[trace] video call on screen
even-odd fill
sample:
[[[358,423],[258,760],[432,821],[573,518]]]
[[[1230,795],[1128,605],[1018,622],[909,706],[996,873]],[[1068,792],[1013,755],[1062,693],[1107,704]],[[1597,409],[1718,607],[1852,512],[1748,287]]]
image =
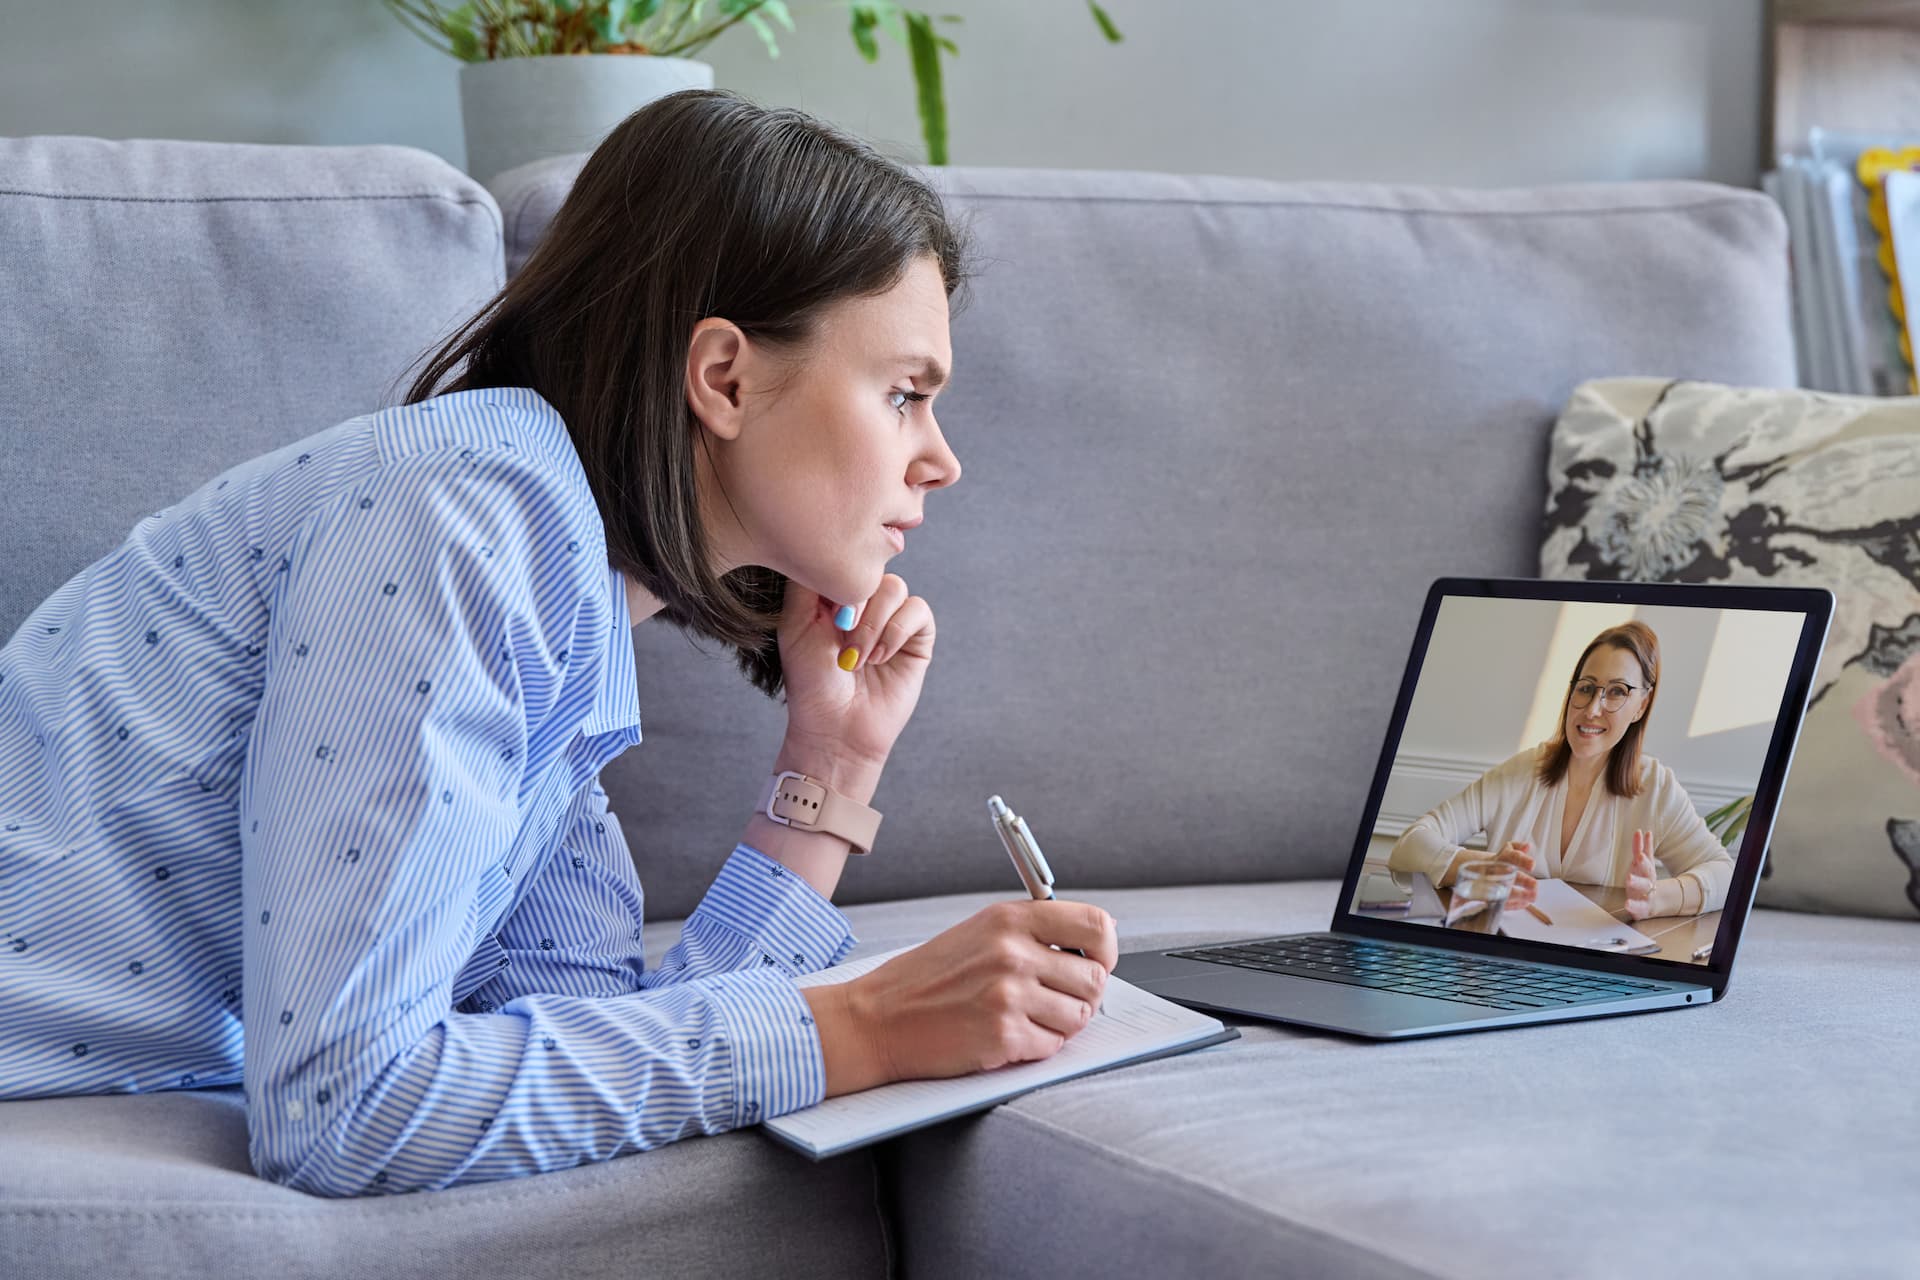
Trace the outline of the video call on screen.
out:
[[[1709,963],[1751,803],[1772,738],[1804,622],[1802,613],[1448,596],[1440,602],[1351,909],[1374,918],[1705,965]]]

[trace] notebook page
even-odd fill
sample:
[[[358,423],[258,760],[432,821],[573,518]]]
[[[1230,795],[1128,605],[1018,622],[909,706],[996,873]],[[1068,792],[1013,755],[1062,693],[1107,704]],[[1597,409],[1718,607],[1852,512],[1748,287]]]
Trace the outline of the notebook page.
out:
[[[1111,976],[1105,985],[1104,1009],[1050,1058],[953,1078],[901,1081],[827,1099],[815,1106],[766,1121],[764,1126],[823,1150],[972,1109],[1079,1074],[1177,1046],[1221,1030],[1219,1019],[1172,1003]],[[801,976],[795,985],[805,987],[846,980],[876,967],[901,952],[896,951]]]

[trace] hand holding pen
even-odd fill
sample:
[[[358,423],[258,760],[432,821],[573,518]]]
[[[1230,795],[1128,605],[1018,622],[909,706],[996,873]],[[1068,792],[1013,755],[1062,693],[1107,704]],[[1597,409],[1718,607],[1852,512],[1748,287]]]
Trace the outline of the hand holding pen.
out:
[[[1118,955],[1115,923],[1105,911],[1083,902],[1008,900],[994,902],[925,942],[844,983],[811,986],[802,991],[819,1028],[829,1097],[897,1080],[947,1077],[1043,1059],[1054,1053],[1091,1021]]]
[[[1055,901],[1054,880],[1051,870],[1025,821],[1009,809],[998,794],[989,797],[989,805],[996,831],[1033,899],[1039,901]],[[1067,948],[1077,955],[1085,956],[1085,952],[1078,948]]]

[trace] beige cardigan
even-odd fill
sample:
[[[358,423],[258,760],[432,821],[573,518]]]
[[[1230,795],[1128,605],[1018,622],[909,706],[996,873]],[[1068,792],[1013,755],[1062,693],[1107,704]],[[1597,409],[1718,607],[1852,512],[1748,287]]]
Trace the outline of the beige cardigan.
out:
[[[1640,828],[1653,831],[1655,859],[1682,882],[1682,901],[1704,912],[1722,907],[1734,867],[1733,859],[1706,825],[1672,771],[1649,755],[1641,756],[1641,794],[1630,799],[1613,794],[1601,780],[1589,798],[1563,860],[1560,853],[1562,821],[1566,806],[1567,781],[1548,788],[1536,778],[1541,748],[1527,748],[1496,767],[1413,823],[1392,849],[1388,862],[1394,871],[1425,871],[1437,886],[1465,839],[1484,831],[1491,851],[1503,849],[1509,841],[1530,841],[1535,876],[1598,885],[1624,886],[1632,857],[1632,834]],[[1684,882],[1689,876],[1697,883],[1691,890]]]

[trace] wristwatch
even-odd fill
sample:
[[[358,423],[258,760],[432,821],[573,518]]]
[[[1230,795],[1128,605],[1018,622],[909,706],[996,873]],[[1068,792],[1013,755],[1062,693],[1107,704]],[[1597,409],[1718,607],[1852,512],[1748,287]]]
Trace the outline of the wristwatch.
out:
[[[878,811],[834,790],[823,781],[789,769],[772,776],[760,808],[770,819],[797,830],[826,833],[847,841],[853,854],[864,855],[871,850],[882,816]]]

